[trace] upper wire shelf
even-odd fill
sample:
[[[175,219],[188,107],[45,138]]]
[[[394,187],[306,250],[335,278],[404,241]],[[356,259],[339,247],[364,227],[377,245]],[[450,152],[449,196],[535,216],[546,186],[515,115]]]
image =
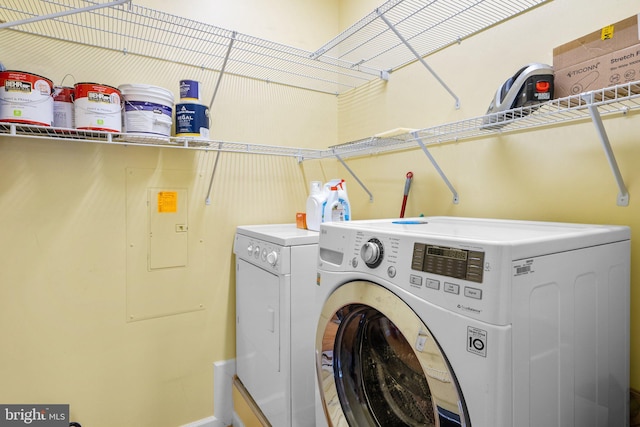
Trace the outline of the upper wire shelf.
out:
[[[416,60],[414,55],[390,28],[391,24],[422,57],[459,42],[468,37],[550,0],[389,0],[316,51],[313,56],[321,59],[327,56],[363,66],[390,72]],[[383,14],[389,23],[379,18]]]
[[[420,54],[426,55],[549,0],[395,0],[390,0],[316,51],[312,52],[240,33],[130,3],[110,5],[110,1],[84,0],[4,0],[0,5],[0,28],[6,28],[51,38],[168,61],[220,72],[229,50],[226,72],[234,75],[332,94],[340,94],[377,78],[386,78],[388,73],[416,59],[379,17],[380,12],[398,29]],[[54,16],[48,19],[11,25],[40,16]],[[102,5],[111,7],[95,8]]]

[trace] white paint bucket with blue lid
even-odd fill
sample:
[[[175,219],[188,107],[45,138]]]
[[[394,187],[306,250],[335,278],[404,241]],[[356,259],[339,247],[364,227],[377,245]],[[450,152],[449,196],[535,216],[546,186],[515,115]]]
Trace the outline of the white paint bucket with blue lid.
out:
[[[123,84],[118,87],[122,94],[124,104],[123,123],[123,131],[127,133],[144,134],[165,136],[169,137],[171,133],[173,110],[174,96],[172,92],[161,87],[144,84]]]
[[[176,137],[182,137],[209,138],[209,108],[204,105],[196,103],[181,103],[176,105]]]

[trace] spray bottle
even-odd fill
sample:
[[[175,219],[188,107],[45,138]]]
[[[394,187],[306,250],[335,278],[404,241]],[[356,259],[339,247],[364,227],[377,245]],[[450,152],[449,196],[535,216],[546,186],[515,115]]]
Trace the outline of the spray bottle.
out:
[[[350,204],[347,193],[346,184],[345,180],[343,178],[338,185],[338,198],[343,207],[344,213],[344,220],[347,221],[351,219],[351,215]]]
[[[323,195],[322,214],[321,222],[330,222],[331,220],[330,215],[325,218],[325,213],[329,198],[332,194],[331,188],[336,186],[339,181],[340,180],[334,179],[324,184],[322,191]]]
[[[345,221],[350,220],[350,207],[347,195],[346,194],[346,185],[343,179],[334,179],[325,184],[324,189],[326,196],[326,200],[323,207],[323,217],[322,222],[328,222]]]
[[[324,204],[323,213],[323,222],[335,222],[344,220],[344,211],[338,197],[338,190],[337,186],[330,186],[328,195],[326,200]]]

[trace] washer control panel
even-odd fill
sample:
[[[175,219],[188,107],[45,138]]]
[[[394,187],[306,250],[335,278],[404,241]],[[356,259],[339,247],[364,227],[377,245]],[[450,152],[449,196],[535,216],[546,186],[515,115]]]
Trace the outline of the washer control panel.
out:
[[[436,223],[432,232],[429,224],[405,225],[372,220],[364,227],[358,222],[351,224],[328,224],[322,228],[319,241],[318,269],[321,278],[326,274],[344,274],[350,281],[354,278],[376,282],[391,289],[401,289],[429,303],[477,320],[495,324],[507,324],[510,318],[511,278],[509,272],[511,267],[503,265],[510,256],[508,244],[478,237],[479,232],[475,227],[469,232],[474,238],[467,238],[452,226],[452,230]]]
[[[449,247],[431,245],[420,243],[414,243],[411,268],[418,271],[436,274],[443,276],[475,282],[482,283],[483,278],[484,252],[467,250]]]

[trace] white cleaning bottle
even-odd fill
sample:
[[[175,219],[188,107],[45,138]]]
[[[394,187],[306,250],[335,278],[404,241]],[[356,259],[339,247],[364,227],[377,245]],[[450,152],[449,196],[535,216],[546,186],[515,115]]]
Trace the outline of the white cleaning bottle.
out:
[[[323,198],[322,211],[322,215],[321,222],[330,222],[331,220],[330,216],[325,219],[325,210],[327,205],[328,199],[331,194],[331,188],[335,186],[341,181],[337,179],[333,179],[326,183],[325,183],[322,189]]]
[[[312,181],[310,185],[310,194],[307,199],[306,206],[306,217],[307,229],[315,231],[319,231],[322,220],[325,197],[322,190],[322,183],[319,181]]]
[[[323,215],[323,222],[335,222],[344,220],[344,213],[342,205],[339,201],[338,192],[337,186],[330,186],[326,201],[324,202]]]
[[[322,222],[333,222],[333,215],[332,211],[338,201],[338,188],[334,186],[329,186],[329,190],[326,194],[327,198],[324,202],[322,209]]]

